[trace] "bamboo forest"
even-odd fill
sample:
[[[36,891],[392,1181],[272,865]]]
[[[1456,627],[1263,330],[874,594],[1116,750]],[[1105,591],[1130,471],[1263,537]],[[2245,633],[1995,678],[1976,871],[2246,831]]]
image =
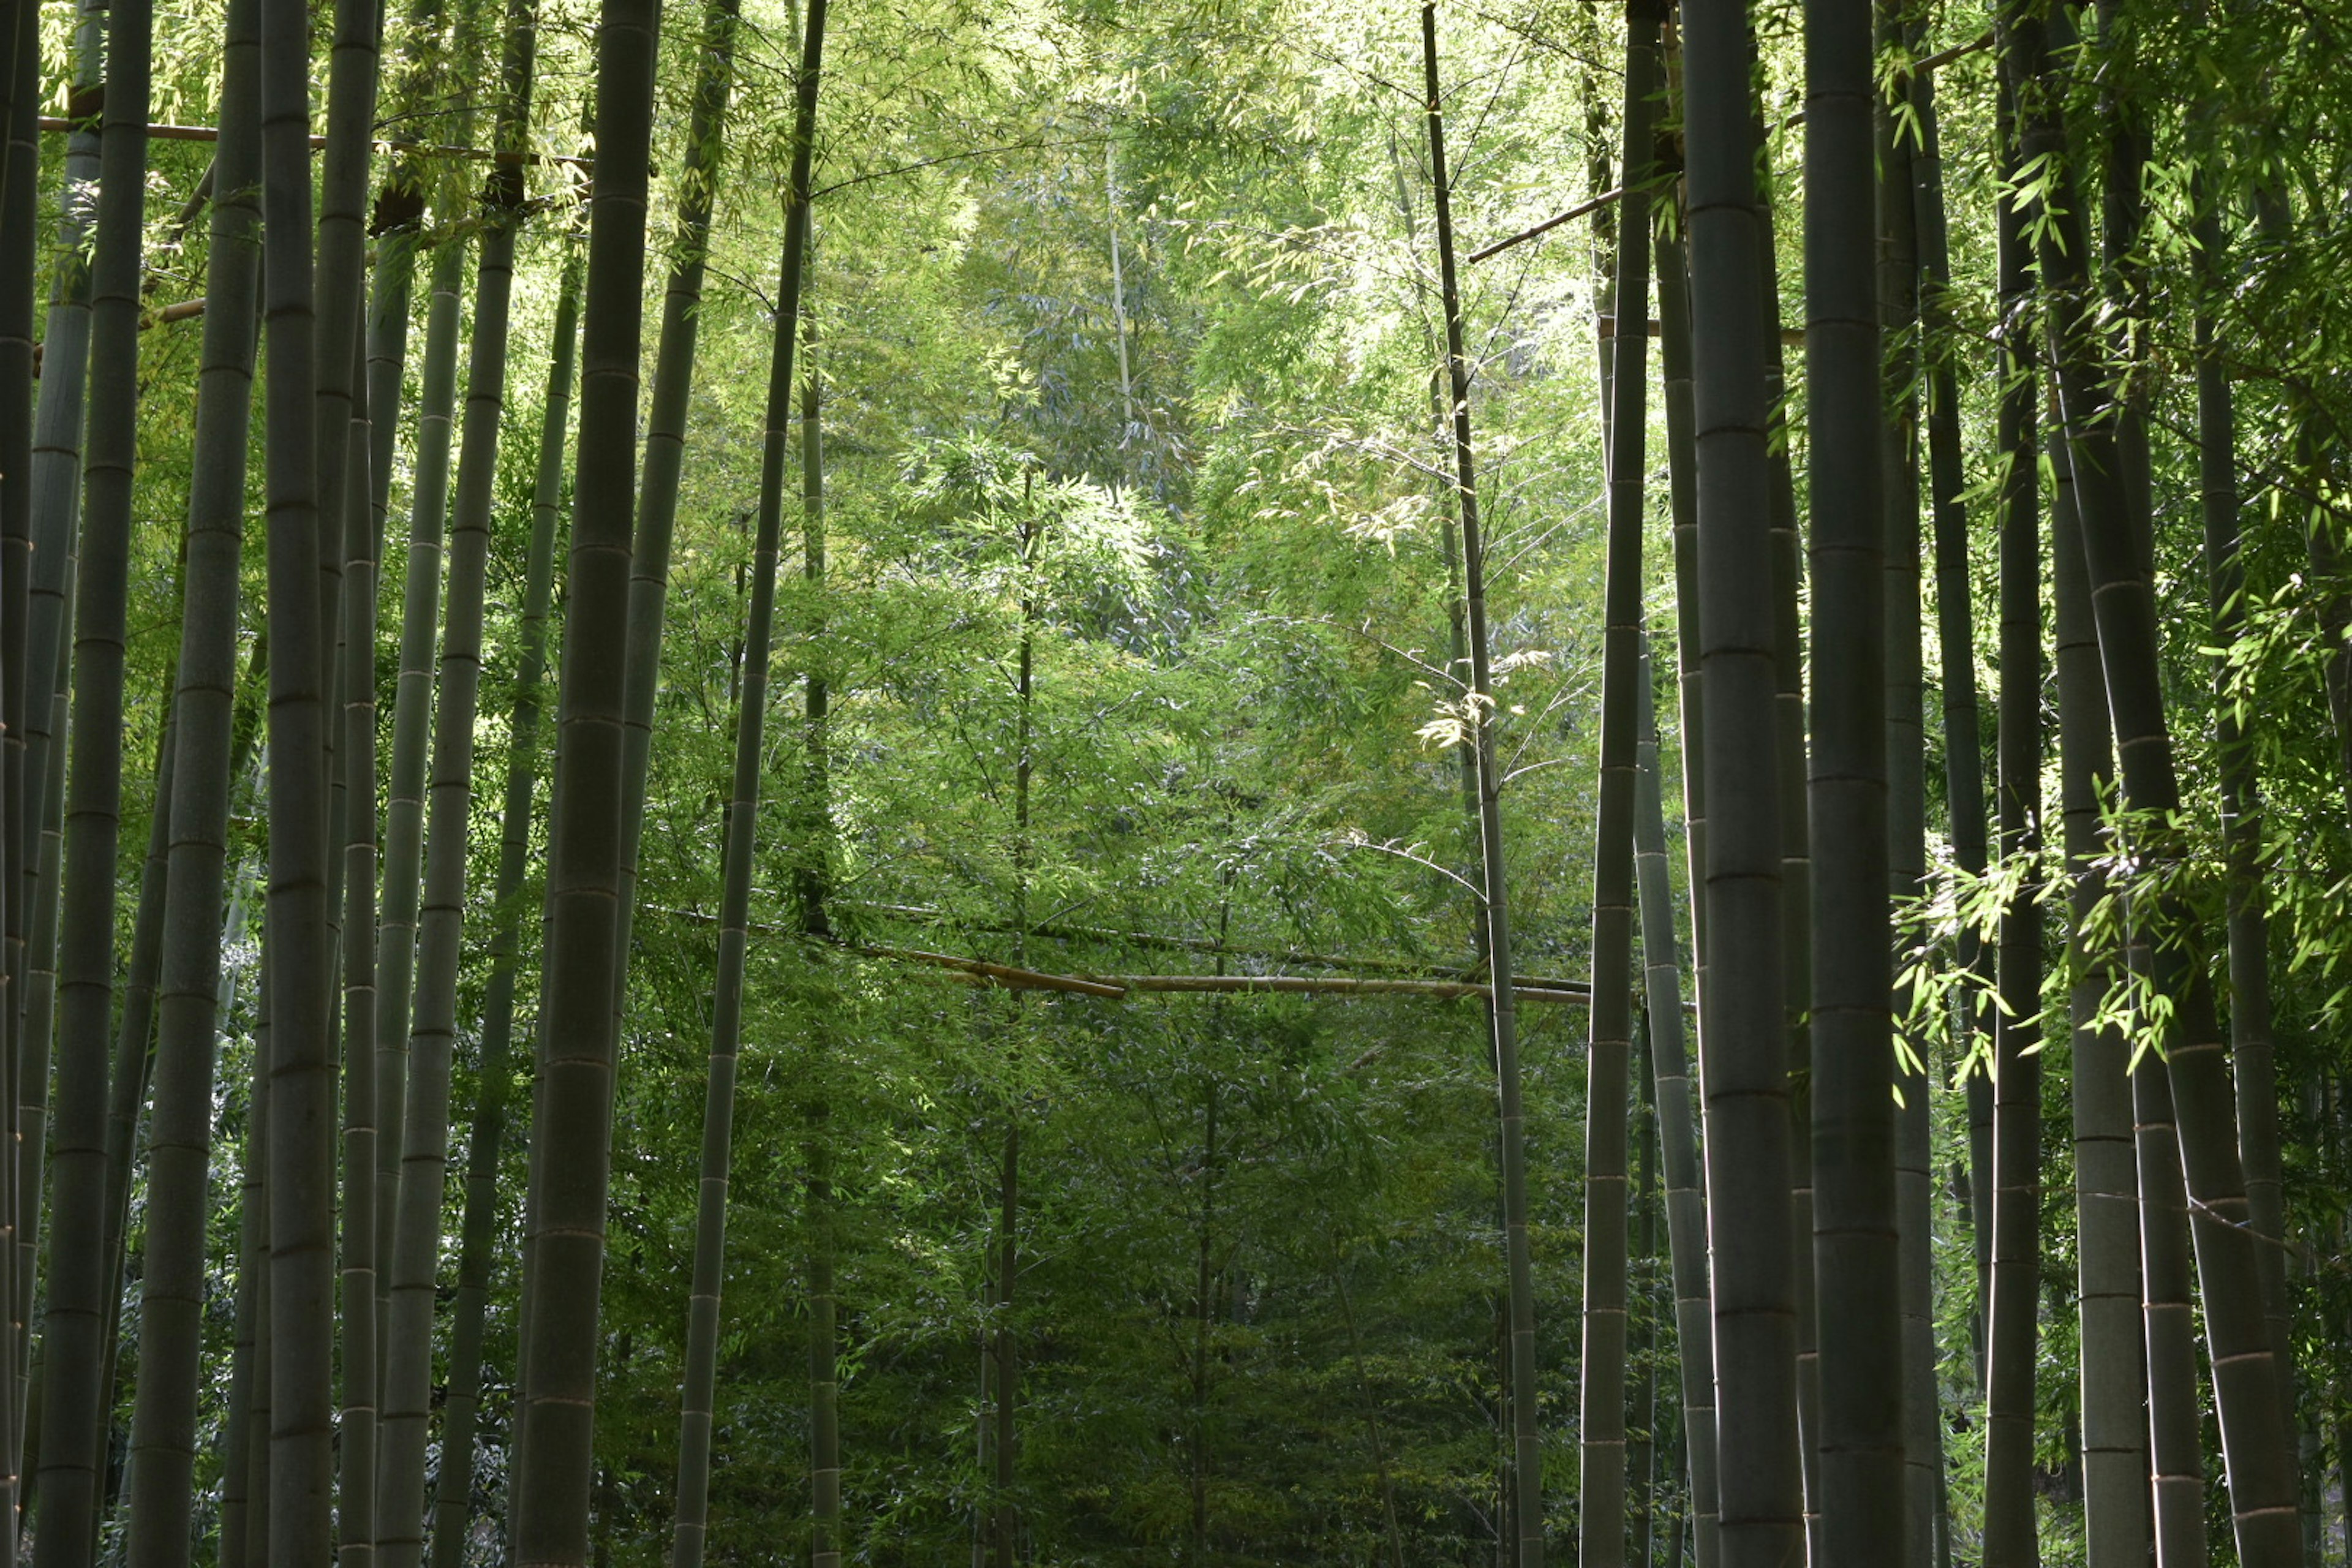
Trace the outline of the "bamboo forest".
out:
[[[2352,7],[2294,0],[0,0],[0,1568],[2352,1568]]]

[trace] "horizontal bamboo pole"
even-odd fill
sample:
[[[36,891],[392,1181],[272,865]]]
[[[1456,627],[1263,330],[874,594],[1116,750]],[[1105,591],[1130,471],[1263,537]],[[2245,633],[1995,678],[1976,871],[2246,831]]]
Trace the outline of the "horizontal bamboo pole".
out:
[[[381,152],[457,158],[513,165],[540,163],[567,165],[593,173],[593,157],[521,151],[506,151],[399,140],[383,140],[373,144]],[[219,133],[216,127],[170,123],[152,123],[145,128],[150,140],[216,142]],[[73,118],[45,116],[38,118],[38,128],[43,133],[62,134],[75,132],[82,122]],[[324,135],[311,135],[309,140],[314,152],[325,146]]]

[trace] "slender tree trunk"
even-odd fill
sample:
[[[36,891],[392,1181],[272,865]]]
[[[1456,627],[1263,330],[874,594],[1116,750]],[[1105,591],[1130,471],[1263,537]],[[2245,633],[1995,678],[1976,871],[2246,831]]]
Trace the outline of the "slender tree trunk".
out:
[[[2038,1355],[2041,1058],[2040,1004],[2042,921],[2038,898],[2026,887],[2002,910],[1997,961],[2001,1011],[1994,1025],[1993,1089],[1995,1100],[1991,1290],[1987,1331],[1986,1550],[1988,1568],[2033,1568],[2038,1563],[2034,1486],[2035,1363]],[[1999,851],[2005,863],[2033,856],[2039,846],[2042,686],[2038,465],[2034,426],[2035,382],[2027,317],[2031,274],[2021,220],[2012,205],[2003,202],[1997,210],[1999,282],[2004,324],[1999,352],[2000,395],[1998,420],[2000,584]],[[2000,142],[2013,179],[2018,169],[2014,79],[2004,76]]]
[[[614,990],[623,845],[623,666],[611,631],[627,614],[645,233],[656,11],[653,0],[604,0],[597,47],[597,180],[592,206],[573,525],[559,704],[561,731],[551,808],[542,1061],[535,1082],[520,1445],[509,1490],[516,1562],[578,1567],[588,1558],[593,1434],[616,1026]]]
[[[741,1043],[743,993],[777,571],[793,426],[793,369],[805,279],[812,164],[826,14],[825,0],[810,0],[803,33],[791,170],[766,412],[758,521],[723,866],[719,947],[704,1121],[680,1445],[678,1501],[672,1555],[672,1568],[697,1568],[702,1561],[708,1525],[709,1469],[719,1330],[735,1082]]]
[[[2156,993],[2171,1000],[2180,1034],[2164,1063],[2177,1115],[2186,1188],[2198,1215],[2193,1232],[2239,1553],[2248,1568],[2298,1563],[2302,1552],[2297,1500],[2279,1371],[2272,1357],[2261,1289],[2260,1240],[2250,1226],[2228,1064],[2194,918],[2177,895],[2142,905],[2135,913],[2150,944]],[[2050,101],[2042,18],[2028,15],[2010,19],[2021,77],[2041,94],[2026,111],[2025,154],[2048,158],[2056,174],[2040,230],[2038,258],[2056,339],[2058,378],[2109,704],[2116,729],[2123,803],[2152,825],[2140,852],[2158,849],[2181,801],[2164,708],[2153,587],[2142,572],[2137,525],[2107,410],[2114,394],[2098,380],[2083,228],[2062,123]]]
[[[137,441],[139,324],[152,14],[143,0],[127,0],[110,12],[103,174],[92,262],[92,335],[89,372],[93,407],[85,461],[83,526],[75,613],[71,780],[65,805],[58,958],[55,1225],[46,1291],[44,1421],[55,1426],[41,1444],[44,1468],[56,1472],[37,1546],[37,1561],[62,1568],[88,1560],[90,1495],[98,1475],[104,1263],[89,1241],[102,1231],[104,1117],[113,994],[116,856],[120,824],[125,639]],[[8,1340],[9,1471],[14,1470],[17,1338]],[[34,1162],[26,1153],[11,1152],[10,1176]]]
[[[383,1262],[374,1254],[377,1154],[376,1047],[376,761],[377,531],[373,498],[369,387],[357,380],[349,401],[352,426],[345,458],[342,531],[345,656],[340,662],[343,768],[349,792],[341,826],[342,957],[342,1228],[341,1321],[341,1417],[337,1451],[340,1469],[336,1515],[343,1568],[366,1568],[375,1552],[379,1381],[376,1274]],[[364,347],[354,320],[354,353]]]
[[[2268,900],[2262,861],[2263,808],[2254,747],[2227,674],[2231,650],[2240,640],[2246,609],[2232,388],[2212,315],[2223,281],[2226,239],[2202,179],[2194,192],[2199,257],[2210,273],[2196,317],[2200,489],[2214,643],[2221,651],[2214,722],[2230,886],[2226,931],[2231,1063],[2250,1222],[2263,1243],[2257,1250],[2263,1305],[2292,1447],[2301,1446],[2294,1419],[2294,1367],[2286,1268],[2288,1255],[2268,950]]]
[[[237,1274],[228,1404],[224,1437],[220,1512],[215,1562],[222,1568],[243,1568],[247,1554],[252,1510],[253,1405],[256,1391],[257,1363],[264,1353],[257,1340],[258,1306],[264,1293],[267,1258],[266,1189],[260,1176],[267,1121],[267,1095],[249,1093],[246,1109],[247,1132],[243,1149],[237,1250]]]
[[[1878,286],[1882,335],[1882,447],[1889,891],[1898,909],[1927,893],[1918,416],[1920,237],[1913,189],[1915,139],[1900,117],[1914,90],[1905,76],[1874,98],[1874,132],[1878,162]],[[1902,1562],[1926,1568],[1932,1557],[1933,1500],[1940,1469],[1933,1291],[1930,1076],[1927,1041],[1906,1032],[1894,1041],[1894,1175],[1903,1447]],[[1903,8],[1882,0],[1874,8],[1880,50],[1899,51],[1906,44]],[[1890,1000],[1897,1029],[1902,1031],[1916,1002],[1913,987],[1899,978]],[[1899,930],[1889,949],[1902,974]]]
[[[1528,1226],[1521,1074],[1517,1050],[1507,891],[1486,595],[1484,543],[1479,513],[1469,399],[1471,384],[1455,262],[1437,49],[1434,3],[1423,6],[1425,105],[1447,347],[1448,381],[1465,563],[1465,582],[1471,679],[1466,705],[1477,754],[1485,914],[1499,1100],[1504,1221],[1509,1305],[1513,1479],[1517,1568],[1541,1568],[1545,1551],[1545,1522],[1537,1403],[1534,1294]]]
[[[816,1093],[807,1111],[805,1220],[810,1231],[810,1331],[811,1486],[813,1510],[812,1568],[840,1568],[842,1515],[833,1170],[829,1096],[821,1058],[813,1075]],[[803,932],[814,942],[832,936],[826,903],[832,880],[833,834],[828,725],[829,683],[820,666],[807,672],[804,695],[805,787],[803,864],[797,877]],[[803,575],[816,608],[809,642],[822,651],[827,617],[824,606],[826,556],[820,381],[814,359],[816,328],[814,313],[803,308],[810,353],[801,367],[801,442]]]
[[[1653,683],[1645,647],[1639,698],[1635,841],[1651,1064],[1662,1158],[1680,1379],[1681,1415],[1699,1568],[1715,1568],[1717,1547],[1715,1521],[1716,1468],[1713,1334],[1708,1314],[1706,1219],[1688,1060],[1684,1038],[1681,984],[1666,852]]]
[[[213,206],[195,449],[200,456],[192,479],[174,727],[174,769],[152,1101],[147,1142],[148,1197],[128,1485],[127,1562],[134,1568],[184,1568],[189,1558],[217,1003],[223,943],[221,920],[231,772],[247,450],[254,373],[258,248],[257,184],[260,174],[259,0],[233,0],[226,17],[216,163],[219,195]],[[247,1542],[267,1541],[266,1492],[248,1492]],[[257,1388],[270,1357],[257,1354],[255,1410],[268,1405]],[[259,1073],[249,1115],[267,1114]],[[257,1279],[257,1313],[268,1304]],[[270,1345],[257,1321],[257,1345]]]
[[[250,1411],[248,1498],[246,1568],[272,1568],[268,1510],[273,1394],[272,1358],[269,1352],[274,1315],[269,1280],[269,1234],[267,1122],[269,1110],[269,1073],[273,1034],[271,1016],[269,961],[266,950],[260,962],[250,1100],[260,1129],[255,1141],[262,1175],[253,1190],[264,1207],[257,1239],[262,1249],[257,1273],[255,1331],[257,1343]]]
[[[678,502],[714,200],[723,163],[723,145],[740,0],[709,0],[681,180],[680,208],[673,236],[656,356],[629,586],[624,703],[621,897],[615,945],[620,959],[613,976],[615,1013],[623,1009],[632,932],[644,804],[649,774],[671,549]]]
[[[7,1292],[0,1298],[5,1402],[0,1402],[0,1564],[16,1562],[27,1338],[24,1310],[31,1293],[16,1279],[26,1241],[19,1228],[26,1171],[38,1161],[17,1142],[21,1075],[19,1029],[27,952],[23,862],[29,862],[27,817],[28,637],[31,547],[31,448],[35,407],[32,381],[37,214],[35,188],[39,164],[36,138],[38,19],[35,7],[26,5],[0,16],[0,27],[12,37],[5,127],[5,173],[0,173],[0,1282]]]
[[[1672,234],[1662,226],[1656,238],[1663,401],[1665,414],[1676,603],[1676,688],[1688,885],[1694,889],[1690,911],[1695,1000],[1699,1005],[1699,1034],[1705,1034],[1706,956],[1705,886],[1707,842],[1705,784],[1697,495],[1689,293],[1680,214]]]
[[[49,751],[63,744],[63,730],[51,722],[48,695],[60,688],[70,640],[68,609],[79,506],[85,397],[92,313],[92,279],[88,246],[93,226],[100,159],[98,107],[102,101],[102,60],[107,13],[92,0],[84,0],[76,26],[73,93],[68,105],[76,124],[68,140],[59,230],[52,265],[52,292],[42,344],[42,371],[29,462],[33,548],[22,665],[26,685],[26,747],[21,791],[23,880],[6,892],[29,910],[38,868],[37,837],[60,798],[50,787]],[[12,644],[6,652],[14,670],[18,652]]]
[[[1641,1100],[1634,1137],[1634,1240],[1632,1270],[1640,1310],[1629,1321],[1629,1360],[1632,1386],[1627,1448],[1628,1562],[1634,1568],[1649,1568],[1652,1554],[1656,1492],[1655,1459],[1658,1408],[1656,1397],[1657,1304],[1654,1284],[1656,1257],[1657,1131],[1647,1015],[1640,1021],[1633,1068],[1633,1086]]]
[[[1702,1038],[1717,1365],[1720,1562],[1727,1568],[1781,1568],[1804,1552],[1802,1479],[1796,1426],[1796,1267],[1788,1216],[1792,1175],[1784,987],[1782,875],[1774,605],[1754,586],[1771,580],[1765,364],[1767,322],[1756,282],[1766,258],[1756,187],[1745,6],[1731,0],[1689,0],[1683,12],[1692,289],[1706,785],[1708,805],[1706,879],[1707,949]]]
[[[380,1547],[386,1568],[415,1568],[424,1550],[425,1453],[433,1377],[433,1329],[446,1181],[451,1067],[456,1037],[484,616],[500,420],[503,414],[515,247],[523,192],[519,165],[505,165],[486,182],[467,383],[434,712],[433,758],[417,955],[391,1269],[383,1398]],[[495,140],[500,150],[518,150],[525,138],[535,57],[536,7],[528,0],[509,0]]]
[[[1600,772],[1591,915],[1592,997],[1589,1021],[1581,1351],[1580,1389],[1580,1561],[1588,1568],[1620,1568],[1625,1560],[1628,1066],[1633,1035],[1633,858],[1641,648],[1647,410],[1646,332],[1629,330],[1611,342],[1609,503]],[[1625,189],[1617,251],[1616,302],[1621,316],[1637,322],[1648,319],[1650,261],[1649,177],[1661,14],[1645,0],[1628,0],[1623,114]]]
[[[561,521],[562,468],[579,333],[580,269],[576,256],[567,255],[559,298],[541,432],[508,766],[501,814],[501,842],[492,902],[491,969],[485,1002],[477,1102],[469,1139],[457,1294],[453,1304],[439,1474],[431,1531],[433,1568],[462,1568],[470,1520],[488,1299],[496,1264],[499,1179],[509,1089],[520,912],[517,906],[530,868],[532,812],[544,675],[545,629],[552,597],[553,557]]]
[[[405,1099],[417,918],[423,871],[424,797],[432,719],[434,637],[437,626],[455,410],[465,241],[451,235],[432,252],[416,434],[411,461],[410,517],[386,802],[383,885],[378,929],[377,1049],[378,1172],[376,1254],[386,1265],[379,1275],[380,1335],[389,1335],[391,1317],[388,1308],[400,1163],[405,1132]],[[388,1343],[378,1372],[389,1367]]]
[[[1968,520],[1961,460],[1957,351],[1950,321],[1948,246],[1933,72],[1918,70],[1908,79],[1909,108],[1917,129],[1907,147],[1920,278],[1917,367],[1926,394],[1927,449],[1932,518],[1948,822],[1955,859],[1964,873],[1981,873],[1986,857],[1982,764],[1979,731]],[[1938,1507],[1943,1489],[1942,1423],[1935,1317],[1934,1194],[1930,1064],[1924,1055],[1898,1074],[1898,1227],[1902,1237],[1906,1323],[1904,1359],[1906,1485],[1906,1561],[1925,1564],[1934,1557]],[[1963,931],[1959,962],[1969,973],[1981,963],[1973,930]],[[1963,1059],[1971,1052],[1975,1011],[1971,1003],[1962,1035]]]
[[[1815,1243],[1815,1184],[1812,1152],[1813,1082],[1811,1032],[1814,974],[1813,882],[1808,780],[1805,627],[1801,616],[1805,552],[1796,504],[1788,408],[1788,383],[1779,324],[1781,308],[1769,181],[1759,188],[1760,254],[1757,278],[1767,330],[1764,363],[1769,412],[1767,504],[1769,508],[1776,677],[1775,712],[1781,840],[1782,962],[1789,1061],[1791,1182],[1790,1224],[1795,1271],[1796,1401],[1809,1554],[1822,1554],[1820,1389],[1815,1272],[1810,1262]],[[1751,119],[1751,136],[1761,143],[1761,119]],[[1760,110],[1750,92],[1751,117]]]

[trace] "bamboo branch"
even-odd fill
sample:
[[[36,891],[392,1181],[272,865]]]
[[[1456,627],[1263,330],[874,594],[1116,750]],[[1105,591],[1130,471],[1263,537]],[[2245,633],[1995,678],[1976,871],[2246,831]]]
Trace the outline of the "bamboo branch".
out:
[[[1622,186],[1597,195],[1543,221],[1469,254],[1468,262],[1476,264],[1615,202],[1624,195]],[[1915,73],[1927,72],[1992,47],[1993,36],[1990,31],[1969,42],[1928,56],[1916,62],[1912,68]],[[1806,112],[1800,109],[1780,120],[1776,129],[1786,130],[1803,124]],[[1656,327],[1653,322],[1652,332],[1655,336]]]

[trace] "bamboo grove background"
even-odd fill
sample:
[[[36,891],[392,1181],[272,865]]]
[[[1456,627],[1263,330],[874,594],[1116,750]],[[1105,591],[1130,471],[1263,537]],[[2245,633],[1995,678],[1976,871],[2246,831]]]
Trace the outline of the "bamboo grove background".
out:
[[[2346,876],[2352,871],[2352,582],[2346,574],[2343,21],[2327,5],[2203,0],[1336,4],[1329,0],[0,0],[0,1549],[37,1565],[1292,1563],[2180,1568],[2347,1563]]]

